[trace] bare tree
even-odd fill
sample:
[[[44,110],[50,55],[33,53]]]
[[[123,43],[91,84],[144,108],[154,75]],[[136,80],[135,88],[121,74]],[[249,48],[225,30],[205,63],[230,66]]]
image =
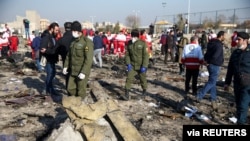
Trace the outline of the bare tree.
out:
[[[207,16],[203,21],[203,25],[201,26],[205,29],[213,28],[214,27],[214,23],[212,19],[211,18],[207,18]]]
[[[241,28],[250,28],[250,20],[246,20],[241,24]]]
[[[119,33],[120,29],[120,25],[118,21],[115,25],[114,30],[113,28],[113,33]]]
[[[237,15],[233,15],[229,17],[229,23],[236,24],[240,23],[239,22],[239,17]]]
[[[219,28],[220,24],[225,23],[226,23],[226,16],[222,14],[221,14],[217,17],[217,21],[215,23],[215,28]]]

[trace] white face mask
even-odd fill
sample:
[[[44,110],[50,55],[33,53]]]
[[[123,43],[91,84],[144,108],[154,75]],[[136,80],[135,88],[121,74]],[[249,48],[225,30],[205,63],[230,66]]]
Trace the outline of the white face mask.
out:
[[[72,32],[72,34],[74,38],[78,38],[80,35],[79,36],[78,32]]]
[[[245,48],[244,45],[242,45],[237,48],[241,49],[244,49]]]
[[[133,37],[132,39],[132,43],[136,42],[138,39],[139,38]]]

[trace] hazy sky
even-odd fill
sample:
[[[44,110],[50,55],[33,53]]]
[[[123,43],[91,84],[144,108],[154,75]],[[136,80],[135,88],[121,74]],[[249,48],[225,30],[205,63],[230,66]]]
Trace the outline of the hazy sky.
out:
[[[21,16],[25,16],[25,10],[33,10],[37,11],[41,18],[46,18],[51,21],[57,21],[60,25],[66,21],[71,21],[75,20],[84,21],[90,21],[99,22],[108,21],[116,23],[118,21],[125,24],[125,20],[128,15],[137,15],[141,20],[141,25],[148,25],[154,22],[157,16],[168,15],[172,15],[180,13],[187,13],[188,9],[188,0],[0,0],[0,22],[10,22],[14,21],[17,15]],[[229,9],[248,7],[250,7],[250,0],[190,0],[190,13]],[[244,11],[245,16],[243,17],[248,17],[250,20],[250,8],[248,8],[248,11]],[[162,3],[166,3],[165,8]]]

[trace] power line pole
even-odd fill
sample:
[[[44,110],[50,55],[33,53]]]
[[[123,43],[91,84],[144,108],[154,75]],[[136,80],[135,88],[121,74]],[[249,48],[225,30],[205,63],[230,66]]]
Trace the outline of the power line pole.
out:
[[[187,28],[187,34],[189,34],[189,28],[190,26],[189,27],[190,23],[189,25],[190,21],[189,17],[190,13],[190,0],[188,0],[188,15]]]
[[[138,10],[133,10],[134,13],[135,11],[135,27],[138,27],[137,23],[138,25],[138,14],[137,16],[138,12],[141,12]]]
[[[94,28],[94,18],[97,16],[90,16],[92,24],[92,28]]]

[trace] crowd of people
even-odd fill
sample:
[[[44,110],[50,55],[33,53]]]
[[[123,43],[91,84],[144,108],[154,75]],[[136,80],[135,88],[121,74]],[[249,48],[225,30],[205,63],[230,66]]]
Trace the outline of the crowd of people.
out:
[[[65,32],[61,35],[59,24],[54,22],[49,25],[48,29],[42,32],[36,31],[32,32],[33,37],[28,39],[32,40],[30,44],[33,54],[33,58],[36,62],[38,72],[46,71],[46,76],[45,85],[46,89],[44,94],[51,95],[58,95],[54,87],[53,83],[56,73],[56,65],[61,55],[63,72],[65,76],[65,88],[70,96],[78,96],[85,98],[87,94],[86,91],[88,80],[92,67],[99,68],[103,68],[102,56],[106,54],[113,54],[124,55],[127,74],[126,83],[124,87],[125,92],[124,96],[124,100],[129,100],[130,96],[129,92],[135,75],[138,75],[141,83],[142,91],[142,97],[147,96],[147,71],[149,63],[149,59],[152,54],[152,40],[150,35],[144,30],[133,29],[130,31],[123,29],[117,34],[106,33],[101,31],[88,31],[82,28],[81,24],[77,21],[65,22],[64,26]],[[200,37],[195,33],[190,39],[180,29],[174,28],[168,31],[163,31],[159,41],[161,48],[161,54],[164,59],[163,63],[168,64],[170,62],[178,63],[179,67],[179,75],[185,76],[185,89],[184,98],[189,99],[190,87],[196,98],[195,102],[199,103],[207,93],[210,93],[210,100],[213,108],[218,108],[217,103],[217,94],[216,83],[220,73],[220,69],[224,62],[224,47],[223,43],[226,35],[225,31],[220,31],[216,34],[212,31],[208,34],[203,30]],[[234,91],[236,106],[236,115],[238,124],[247,124],[247,115],[250,102],[250,55],[249,34],[245,32],[239,32],[235,31],[231,38],[231,44],[232,52],[228,66],[224,88],[226,92],[232,80],[233,82]],[[5,31],[0,32],[0,42],[1,56],[9,56],[16,51],[19,43],[18,39],[15,33],[9,34],[8,26],[6,25]],[[197,82],[201,67],[206,67],[209,74],[208,79],[204,86],[199,91],[197,88]],[[46,57],[46,64],[43,68],[40,64],[41,57]],[[192,81],[191,87],[190,86],[191,79]]]

